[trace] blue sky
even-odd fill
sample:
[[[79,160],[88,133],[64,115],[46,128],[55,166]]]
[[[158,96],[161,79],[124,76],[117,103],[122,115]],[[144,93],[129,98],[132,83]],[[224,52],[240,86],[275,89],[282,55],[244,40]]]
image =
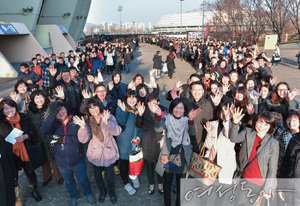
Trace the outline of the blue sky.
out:
[[[122,16],[122,23],[129,22],[143,22],[147,24],[151,21],[152,25],[156,24],[162,16],[167,14],[180,13],[180,0],[92,0],[87,22],[95,24],[100,24],[105,21],[106,22],[111,22],[119,24],[120,20],[118,9],[120,5],[123,7]],[[201,4],[202,4],[202,0],[184,0],[182,6],[183,4],[183,12],[190,11],[195,9],[199,9]],[[212,0],[205,0],[210,1]]]

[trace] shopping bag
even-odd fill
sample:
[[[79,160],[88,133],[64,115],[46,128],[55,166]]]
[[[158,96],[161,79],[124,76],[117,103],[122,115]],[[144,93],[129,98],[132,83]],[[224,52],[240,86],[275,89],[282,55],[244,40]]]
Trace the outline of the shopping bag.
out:
[[[167,63],[164,63],[163,66],[162,71],[163,73],[167,73],[168,71],[167,67]]]
[[[190,172],[190,175],[197,178],[198,177],[203,177],[202,181],[203,183],[204,184],[209,186],[209,185],[213,184],[216,179],[222,168],[222,167],[218,165],[213,162],[213,146],[209,154],[209,158],[204,157],[204,152],[205,146],[203,145],[199,155],[197,153],[193,152],[192,156],[191,156],[189,168]]]
[[[130,179],[135,179],[141,172],[143,168],[144,164],[144,162],[142,148],[135,143],[132,144],[135,144],[134,147],[131,152],[129,156],[129,175]]]
[[[98,72],[97,76],[98,80],[98,82],[103,82],[103,77],[101,72]]]

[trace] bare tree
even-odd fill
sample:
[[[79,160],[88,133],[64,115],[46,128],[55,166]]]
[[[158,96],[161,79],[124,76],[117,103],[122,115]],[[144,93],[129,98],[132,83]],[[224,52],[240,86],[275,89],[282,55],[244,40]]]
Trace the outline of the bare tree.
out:
[[[288,22],[289,18],[289,13],[287,9],[289,5],[285,5],[289,2],[286,0],[253,0],[256,5],[261,9],[264,10],[268,21],[267,21],[272,29],[278,36],[278,39],[280,43],[281,41],[281,37],[283,33],[283,31]]]
[[[300,0],[284,0],[282,6],[288,11],[289,15],[289,17],[293,25],[297,31],[299,40],[300,38],[300,23],[299,19],[300,11]]]
[[[265,32],[267,26],[265,10],[261,9],[261,7],[258,7],[254,0],[218,0],[215,4],[215,8],[214,23],[216,30],[217,34],[222,37],[227,39],[236,40],[240,41],[245,40],[249,42],[252,41],[257,41]]]

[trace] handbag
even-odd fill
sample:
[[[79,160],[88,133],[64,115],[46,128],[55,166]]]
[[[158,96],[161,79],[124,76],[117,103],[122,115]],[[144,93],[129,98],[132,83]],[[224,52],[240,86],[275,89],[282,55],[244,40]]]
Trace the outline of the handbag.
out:
[[[280,55],[276,54],[275,53],[273,57],[274,61],[279,61],[277,62],[281,61],[281,59]]]
[[[204,157],[204,152],[205,146],[203,145],[202,147],[199,156],[197,153],[193,152],[191,158],[189,167],[191,176],[195,177],[199,177],[200,176],[204,178],[202,182],[206,185],[211,185],[216,179],[220,172],[222,168],[222,167],[218,165],[213,162],[214,150],[212,146],[210,153],[209,151],[209,158]]]
[[[181,144],[179,145],[175,148],[172,148],[171,150],[169,155],[168,156],[168,162],[162,166],[164,167],[162,168],[167,168],[169,169],[174,168],[178,168],[182,166],[182,145],[185,132],[184,130],[183,134]],[[174,153],[173,154],[172,150],[173,149]],[[178,151],[178,152],[176,151],[177,149]],[[179,146],[179,151],[178,149]]]
[[[31,171],[33,171],[48,161],[46,152],[45,148],[44,143],[42,140],[40,140],[35,144],[28,144],[26,148],[29,158],[29,163]]]
[[[163,74],[164,73],[168,72],[167,65],[167,63],[164,63],[162,69]]]

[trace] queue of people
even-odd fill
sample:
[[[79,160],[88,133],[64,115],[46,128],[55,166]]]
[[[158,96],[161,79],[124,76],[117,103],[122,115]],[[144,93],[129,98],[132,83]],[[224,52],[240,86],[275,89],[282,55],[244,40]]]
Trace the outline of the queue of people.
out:
[[[156,191],[164,196],[164,205],[171,205],[172,190],[176,191],[176,205],[180,205],[180,179],[185,177],[192,178],[189,174],[190,159],[193,153],[200,154],[203,148],[208,155],[212,150],[214,163],[222,167],[217,179],[218,183],[229,186],[234,184],[235,173],[240,173],[239,178],[249,181],[255,190],[262,190],[262,198],[269,199],[274,196],[277,183],[276,178],[299,178],[299,168],[295,161],[299,154],[300,125],[299,102],[294,99],[300,94],[299,88],[291,89],[286,81],[277,83],[277,78],[273,76],[269,60],[265,53],[258,53],[248,45],[239,45],[235,42],[209,41],[180,39],[158,36],[142,36],[132,39],[116,39],[110,42],[87,43],[84,50],[71,51],[67,58],[63,53],[45,58],[37,55],[30,66],[25,63],[20,66],[20,72],[14,91],[2,99],[0,105],[0,144],[1,152],[0,179],[5,180],[4,191],[6,205],[15,205],[15,189],[18,185],[18,170],[23,169],[31,189],[31,195],[37,201],[41,201],[43,195],[39,190],[35,169],[41,166],[43,175],[42,186],[46,187],[52,179],[52,172],[58,184],[64,184],[70,196],[70,205],[77,205],[79,197],[74,174],[89,204],[104,203],[107,195],[113,204],[118,203],[118,196],[116,192],[115,175],[119,173],[125,190],[130,196],[138,192],[141,183],[139,177],[129,178],[130,157],[133,147],[132,142],[138,142],[143,151],[149,187],[148,192],[152,196]],[[140,74],[136,74],[130,83],[122,81],[122,76],[130,72],[130,65],[137,42],[151,43],[169,51],[165,62],[158,50],[155,54],[149,82]],[[173,88],[164,95],[170,103],[169,107],[160,103],[160,87],[155,79],[160,77],[160,71],[166,62],[169,79],[172,79],[175,67],[175,58],[181,58],[190,63],[195,69],[185,84],[177,80]],[[39,142],[43,143],[46,158],[42,160],[33,158],[30,152]],[[15,127],[24,132],[15,138],[16,144],[3,141]],[[111,81],[106,84],[99,78],[104,70],[111,75]],[[246,205],[251,203],[240,194],[236,205]],[[96,199],[90,185],[93,180],[98,184],[97,198]],[[171,155],[179,157],[180,164],[171,166]],[[87,175],[87,164],[92,164],[94,179]],[[227,205],[219,200],[212,200],[206,204]],[[282,201],[288,201],[282,192],[279,196]],[[299,197],[295,196],[293,201],[297,203]],[[176,185],[171,184],[175,175]],[[154,182],[157,175],[157,188]],[[84,148],[87,144],[86,154]]]

